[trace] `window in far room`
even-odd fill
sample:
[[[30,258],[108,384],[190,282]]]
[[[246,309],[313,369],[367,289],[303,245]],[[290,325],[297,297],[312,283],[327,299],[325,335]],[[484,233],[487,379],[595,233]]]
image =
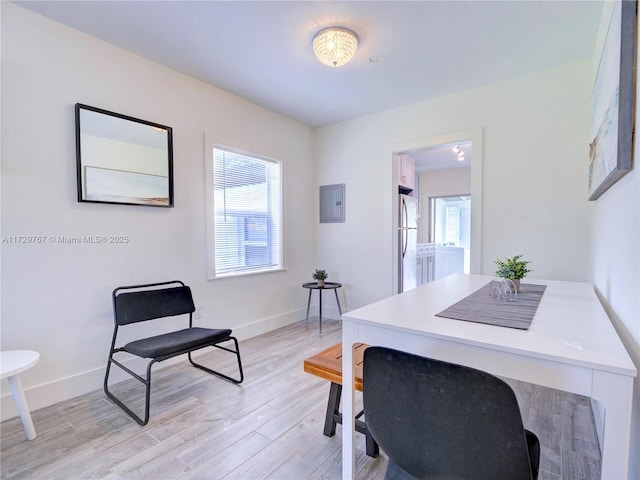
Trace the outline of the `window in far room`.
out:
[[[468,194],[463,196],[431,197],[430,199],[431,219],[432,223],[430,227],[432,241],[442,247],[460,247],[464,249],[464,272],[469,274],[470,268],[470,234],[471,230],[470,223],[471,198]]]
[[[208,237],[207,241],[208,259],[208,278],[215,278],[283,269],[282,252],[282,221],[281,162],[256,155],[224,147],[214,146],[212,159],[208,161],[208,194],[207,217]]]

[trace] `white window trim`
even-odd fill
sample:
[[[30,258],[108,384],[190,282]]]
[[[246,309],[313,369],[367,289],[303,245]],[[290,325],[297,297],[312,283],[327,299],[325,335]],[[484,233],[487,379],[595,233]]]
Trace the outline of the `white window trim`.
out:
[[[284,256],[284,218],[283,214],[284,202],[283,180],[284,174],[284,164],[281,160],[277,160],[269,157],[222,144],[218,142],[214,142],[205,134],[204,142],[205,156],[205,192],[206,206],[205,210],[206,216],[205,220],[206,228],[206,271],[208,280],[212,280],[262,274],[286,270]],[[214,148],[222,149],[242,155],[277,163],[280,169],[279,182],[279,188],[281,197],[279,206],[280,210],[280,240],[279,245],[280,265],[269,268],[254,269],[221,273],[217,273],[215,267],[215,219],[213,177],[214,170],[213,163],[213,152]]]

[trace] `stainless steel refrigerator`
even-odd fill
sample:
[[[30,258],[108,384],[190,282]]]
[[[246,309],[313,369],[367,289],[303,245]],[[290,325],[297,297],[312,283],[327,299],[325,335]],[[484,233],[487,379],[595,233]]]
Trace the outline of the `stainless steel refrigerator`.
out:
[[[418,203],[416,198],[405,195],[400,195],[399,202],[399,220],[398,263],[398,294],[417,287],[417,231]]]

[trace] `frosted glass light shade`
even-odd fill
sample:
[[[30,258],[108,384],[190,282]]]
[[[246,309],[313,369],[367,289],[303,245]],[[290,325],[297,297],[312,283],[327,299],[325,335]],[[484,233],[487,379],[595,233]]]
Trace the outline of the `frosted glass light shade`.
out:
[[[355,33],[345,28],[337,27],[330,27],[320,31],[314,36],[313,43],[314,52],[319,61],[327,66],[338,67],[344,65],[354,57],[358,44],[358,39]]]

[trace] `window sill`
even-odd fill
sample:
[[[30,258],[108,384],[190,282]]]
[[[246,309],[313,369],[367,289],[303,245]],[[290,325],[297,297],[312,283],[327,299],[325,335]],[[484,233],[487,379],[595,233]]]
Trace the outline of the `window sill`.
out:
[[[208,276],[206,280],[219,280],[249,276],[265,274],[287,271],[287,268],[281,267],[277,268],[265,270],[247,271],[233,272],[221,274],[214,276]]]

